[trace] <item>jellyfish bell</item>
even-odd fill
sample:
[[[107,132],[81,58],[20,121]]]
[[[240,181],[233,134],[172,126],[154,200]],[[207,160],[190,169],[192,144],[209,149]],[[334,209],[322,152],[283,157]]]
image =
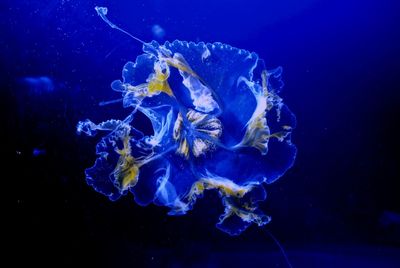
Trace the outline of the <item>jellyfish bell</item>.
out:
[[[291,141],[291,134],[295,126],[295,117],[278,94],[283,84],[281,80],[281,68],[267,71],[257,54],[222,43],[196,43],[177,40],[160,44],[155,41],[147,43],[120,28],[107,18],[107,7],[96,7],[97,13],[109,26],[122,32],[143,45],[143,54],[138,56],[135,62],[126,62],[122,72],[122,79],[114,81],[110,87],[121,94],[124,107],[133,110],[124,120],[113,119],[97,124],[89,120],[78,122],[77,132],[93,136],[100,132],[107,132],[96,147],[97,158],[94,165],[86,170],[87,182],[97,191],[107,196],[113,201],[129,193],[133,194],[137,203],[143,205],[152,203],[169,208],[169,215],[182,215],[191,210],[198,199],[202,197],[204,192],[211,190],[218,192],[225,209],[215,227],[231,235],[239,235],[253,223],[261,227],[272,220],[257,207],[267,198],[263,183],[271,183],[277,180],[293,165],[296,154],[296,147]],[[139,112],[151,121],[153,132],[146,136],[141,124],[134,124],[134,118]],[[258,67],[262,69],[261,73],[254,72]]]
[[[152,33],[154,38],[158,40],[163,40],[166,34],[165,30],[158,24],[154,24],[151,29]]]
[[[56,88],[53,79],[47,76],[27,76],[22,78],[21,79],[20,77],[19,82],[23,87],[27,88],[28,93],[31,95],[43,95],[52,93],[55,89]]]

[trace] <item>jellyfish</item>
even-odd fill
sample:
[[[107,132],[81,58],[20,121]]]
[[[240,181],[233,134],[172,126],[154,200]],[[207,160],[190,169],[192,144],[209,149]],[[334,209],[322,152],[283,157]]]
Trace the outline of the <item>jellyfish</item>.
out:
[[[85,170],[87,184],[113,201],[131,193],[136,203],[143,206],[154,204],[168,208],[168,215],[184,215],[193,209],[196,202],[207,191],[214,191],[220,196],[224,209],[215,226],[230,235],[238,235],[252,224],[262,226],[270,222],[271,218],[258,208],[267,196],[264,185],[274,183],[293,165],[296,155],[296,147],[291,141],[291,134],[296,124],[295,117],[278,94],[283,86],[281,78],[282,68],[267,70],[264,63],[257,54],[222,43],[189,42],[176,40],[162,44],[152,41],[147,43],[120,28],[107,18],[107,7],[96,7],[97,14],[110,26],[126,34],[143,45],[143,54],[139,55],[134,62],[128,61],[122,69],[122,78],[111,83],[112,89],[120,94],[122,105],[129,111],[125,118],[107,120],[96,124],[88,119],[77,123],[77,132],[92,136],[104,133],[96,148],[97,158],[93,166]],[[141,113],[151,122],[152,130],[150,135],[132,119]]]
[[[47,76],[36,76],[38,77],[33,76],[29,76],[19,79],[20,84],[26,87],[30,95],[43,95],[48,93],[52,93],[55,89],[55,84],[52,78],[51,78]]]
[[[159,25],[158,24],[154,24],[151,29],[153,34],[153,37],[159,40],[161,40],[165,37],[166,33],[164,29]]]

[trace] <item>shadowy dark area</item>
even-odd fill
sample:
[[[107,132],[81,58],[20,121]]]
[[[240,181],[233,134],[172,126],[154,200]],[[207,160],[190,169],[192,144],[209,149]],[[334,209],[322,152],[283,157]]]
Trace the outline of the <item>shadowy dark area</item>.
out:
[[[5,215],[7,244],[5,253],[16,267],[40,265],[58,267],[246,267],[288,267],[278,246],[263,228],[268,230],[281,242],[293,267],[400,267],[400,145],[398,131],[400,112],[400,60],[399,9],[397,1],[328,1],[318,0],[296,1],[156,1],[7,1],[0,2],[0,69],[0,105],[2,120],[3,192],[8,207]],[[278,182],[266,186],[268,197],[262,208],[273,220],[264,228],[253,226],[239,237],[231,237],[214,228],[215,218],[224,210],[216,193],[209,193],[196,204],[196,209],[182,217],[167,217],[167,210],[158,206],[139,207],[129,195],[113,203],[86,184],[84,170],[93,164],[97,139],[76,135],[76,123],[87,118],[97,122],[110,118],[124,118],[129,112],[118,103],[100,107],[98,103],[121,97],[110,89],[110,82],[120,78],[123,65],[141,53],[141,46],[119,32],[112,30],[94,13],[96,4],[109,7],[109,17],[130,32],[147,41],[153,40],[152,26],[158,23],[166,32],[163,40],[217,41],[258,53],[269,69],[282,65],[285,86],[281,96],[296,115],[298,123],[292,138],[299,150],[295,164]],[[47,77],[28,84],[25,78]]]

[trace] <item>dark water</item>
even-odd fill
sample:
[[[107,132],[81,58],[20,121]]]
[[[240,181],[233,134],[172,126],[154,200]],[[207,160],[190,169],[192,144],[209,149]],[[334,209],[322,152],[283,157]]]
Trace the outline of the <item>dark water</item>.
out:
[[[118,105],[98,106],[98,102],[119,98],[109,87],[111,81],[120,78],[122,66],[141,52],[141,46],[126,36],[109,28],[95,13],[94,6],[103,5],[109,8],[110,18],[144,40],[155,39],[151,29],[156,23],[165,30],[164,40],[217,41],[256,52],[264,59],[268,68],[283,66],[285,87],[281,95],[297,117],[298,124],[292,138],[299,150],[294,167],[275,183],[267,186],[268,198],[262,207],[273,221],[265,227],[278,238],[285,249],[293,267],[400,267],[400,261],[400,168],[398,128],[400,112],[400,55],[399,10],[396,1],[255,1],[54,1],[4,1],[0,3],[1,84],[2,138],[4,195],[11,212],[4,215],[4,221],[11,225],[4,230],[10,238],[6,251],[16,266],[42,264],[58,266],[127,267],[288,267],[277,245],[262,229],[252,226],[239,237],[231,237],[214,228],[215,219],[223,208],[217,196],[209,193],[197,203],[195,210],[183,217],[168,217],[164,208],[154,206],[140,207],[128,197],[113,203],[86,185],[83,172],[95,159],[95,140],[75,135],[76,122],[86,118],[97,121],[128,114]]]

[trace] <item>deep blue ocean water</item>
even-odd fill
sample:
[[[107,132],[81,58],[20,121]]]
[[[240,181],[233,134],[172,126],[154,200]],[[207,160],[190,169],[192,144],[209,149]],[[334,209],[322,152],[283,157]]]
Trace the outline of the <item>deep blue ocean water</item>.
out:
[[[0,2],[0,67],[3,155],[3,188],[11,213],[4,216],[10,226],[5,230],[10,237],[8,249],[16,265],[50,264],[54,266],[131,267],[288,267],[279,248],[263,229],[268,229],[282,244],[293,267],[400,267],[400,168],[398,128],[400,109],[400,22],[398,2],[390,1],[259,0],[173,1],[154,0],[144,1],[4,1]],[[84,169],[94,164],[96,140],[76,135],[76,122],[89,118],[97,122],[113,117],[123,118],[128,113],[118,103],[100,107],[98,103],[121,97],[110,89],[110,82],[120,78],[123,65],[141,53],[141,45],[107,26],[93,10],[96,5],[108,7],[110,18],[128,31],[144,40],[172,41],[176,39],[189,41],[220,42],[255,52],[264,59],[268,69],[282,66],[285,86],[280,96],[297,116],[297,126],[291,137],[299,150],[295,164],[280,180],[266,187],[268,197],[261,207],[273,220],[263,228],[252,226],[238,237],[231,237],[214,228],[215,220],[223,209],[216,194],[208,193],[196,205],[196,209],[181,217],[167,216],[165,208],[155,206],[139,207],[129,196],[113,203],[89,187],[85,181]],[[165,36],[152,32],[153,25],[158,25],[164,30]]]

